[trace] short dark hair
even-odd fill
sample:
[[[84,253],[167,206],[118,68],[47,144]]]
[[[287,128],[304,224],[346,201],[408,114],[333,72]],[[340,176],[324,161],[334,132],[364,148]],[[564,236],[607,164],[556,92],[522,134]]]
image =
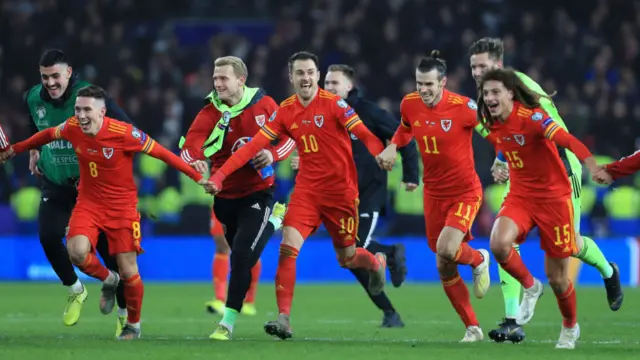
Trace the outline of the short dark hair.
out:
[[[88,85],[90,86],[83,87],[78,90],[76,94],[77,97],[87,97],[96,99],[101,100],[105,100],[107,96],[105,90],[98,86],[92,85]]]
[[[355,77],[355,71],[351,66],[343,64],[333,64],[328,67],[328,72],[342,72],[349,80],[354,81]]]
[[[306,51],[301,51],[293,54],[288,60],[288,65],[289,71],[292,71],[293,65],[294,62],[298,60],[312,60],[316,66],[317,69],[319,69],[319,61],[318,57],[314,54],[310,52]]]
[[[53,66],[57,64],[64,64],[68,65],[69,62],[64,52],[58,49],[49,49],[44,52],[41,56],[39,63],[40,66],[45,67],[49,67]]]
[[[433,50],[429,57],[423,58],[419,62],[417,68],[418,72],[424,73],[429,72],[435,69],[438,73],[438,79],[441,80],[446,74],[447,68],[445,60],[440,58],[440,52],[437,50]]]
[[[472,44],[469,48],[469,56],[474,55],[486,53],[492,58],[496,60],[503,61],[504,49],[503,41],[499,38],[484,37],[478,40]]]

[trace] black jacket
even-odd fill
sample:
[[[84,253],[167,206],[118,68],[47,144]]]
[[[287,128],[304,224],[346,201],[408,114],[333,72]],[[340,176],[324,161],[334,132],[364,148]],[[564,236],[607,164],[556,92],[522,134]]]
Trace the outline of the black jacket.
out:
[[[353,154],[358,174],[358,181],[360,204],[360,211],[379,211],[387,204],[387,172],[379,168],[374,158],[369,152],[364,144],[351,134]],[[355,88],[350,92],[346,101],[358,114],[366,127],[386,145],[386,141],[390,141],[401,122],[387,111],[381,108],[373,102],[364,98],[361,89]],[[419,178],[418,155],[415,140],[412,140],[407,146],[399,149],[402,156],[403,182],[418,184]]]

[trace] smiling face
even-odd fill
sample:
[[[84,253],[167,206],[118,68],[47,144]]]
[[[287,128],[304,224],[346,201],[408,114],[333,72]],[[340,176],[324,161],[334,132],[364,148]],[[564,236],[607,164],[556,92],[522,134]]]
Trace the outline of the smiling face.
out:
[[[470,60],[470,65],[472,76],[478,85],[479,84],[483,75],[488,71],[494,69],[502,68],[502,61],[492,57],[488,52],[471,55]]]
[[[491,116],[495,118],[506,119],[513,109],[514,101],[513,102],[514,93],[506,88],[503,82],[495,80],[489,80],[484,82],[482,89],[483,98]]]
[[[324,88],[328,91],[339,96],[344,99],[348,98],[349,93],[353,88],[353,84],[351,80],[341,71],[329,71],[325,77],[325,84]]]
[[[313,97],[317,90],[320,77],[320,73],[314,61],[310,59],[299,60],[295,60],[292,64],[289,76],[290,81],[293,86],[296,93],[303,101],[308,101]]]
[[[438,70],[434,68],[434,69],[427,72],[421,72],[418,68],[415,75],[416,79],[416,88],[421,97],[422,101],[428,106],[433,106],[441,99],[443,90],[446,84],[446,76],[442,77],[442,79],[438,79]]]
[[[104,117],[106,113],[106,108],[104,100],[91,97],[83,97],[79,96],[76,98],[75,109],[75,114],[80,124],[81,129],[85,134],[92,135],[96,135],[102,126]]]
[[[62,96],[68,87],[72,72],[72,69],[69,65],[61,63],[46,67],[40,66],[41,81],[42,85],[46,90],[52,99],[57,99]]]
[[[214,87],[219,97],[224,103],[234,99],[244,85],[246,80],[246,76],[238,76],[231,65],[224,65],[222,66],[215,66],[213,76]]]

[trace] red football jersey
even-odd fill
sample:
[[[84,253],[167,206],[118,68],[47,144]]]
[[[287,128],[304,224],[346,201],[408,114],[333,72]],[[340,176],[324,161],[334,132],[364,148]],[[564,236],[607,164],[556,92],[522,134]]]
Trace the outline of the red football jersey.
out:
[[[277,105],[271,97],[265,96],[254,104],[249,106],[238,116],[231,119],[221,149],[210,157],[211,161],[211,174],[215,173],[239,148],[249,142],[250,138],[254,137],[272,114],[276,111]],[[213,131],[222,115],[212,104],[208,104],[199,112],[189,129],[186,138],[181,154],[182,159],[188,163],[198,160],[204,160],[202,146]],[[248,163],[224,179],[222,190],[216,196],[222,198],[237,198],[246,196],[254,192],[270,188],[275,180],[274,175],[264,180],[252,165]],[[274,162],[286,159],[295,148],[295,142],[288,137],[282,135],[277,145],[266,148],[272,153]]]
[[[349,132],[360,126],[366,130],[359,117],[351,107],[341,98],[323,89],[319,89],[314,99],[305,107],[301,104],[296,95],[291,96],[280,104],[280,108],[272,114],[267,123],[261,130],[262,134],[271,140],[277,139],[282,133],[288,135],[295,140],[300,158],[300,168],[296,180],[296,188],[331,194],[342,194],[350,198],[358,197],[357,173],[353,158]],[[378,139],[379,146],[375,151],[382,150],[382,145]],[[365,138],[370,139],[366,134]]]
[[[497,150],[502,151],[508,161],[510,173],[510,194],[534,200],[555,199],[562,198],[571,194],[571,187],[566,170],[561,159],[556,145],[553,140],[555,136],[561,133],[565,136],[566,132],[542,109],[530,109],[523,107],[519,102],[514,102],[513,110],[504,123],[496,122],[489,130],[498,137]],[[578,154],[579,158],[585,157]]]
[[[425,195],[434,198],[449,198],[473,191],[477,192],[481,191],[481,183],[475,169],[472,142],[473,131],[477,124],[476,111],[477,107],[475,102],[467,97],[444,90],[441,101],[433,107],[426,106],[417,92],[412,93],[405,96],[400,106],[401,118],[401,127],[410,129],[418,144],[424,168],[423,176],[424,190]]]

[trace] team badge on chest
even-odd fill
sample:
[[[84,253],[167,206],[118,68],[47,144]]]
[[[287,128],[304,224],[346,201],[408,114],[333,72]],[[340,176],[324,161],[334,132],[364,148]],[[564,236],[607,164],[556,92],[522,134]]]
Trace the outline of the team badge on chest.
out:
[[[448,119],[444,119],[442,120],[441,121],[441,126],[444,131],[447,132],[451,129],[452,124],[452,120]]]
[[[318,116],[314,116],[314,122],[316,126],[320,128],[323,125],[324,121],[324,116],[322,115],[316,115]]]
[[[255,116],[255,120],[257,124],[259,127],[263,127],[265,123],[266,117],[263,113],[262,115]]]
[[[514,135],[513,137],[517,144],[521,145],[519,146],[524,146],[525,144],[525,140],[524,135]]]
[[[103,148],[102,151],[105,158],[108,159],[112,158],[112,157],[114,153],[114,149],[112,148]]]

